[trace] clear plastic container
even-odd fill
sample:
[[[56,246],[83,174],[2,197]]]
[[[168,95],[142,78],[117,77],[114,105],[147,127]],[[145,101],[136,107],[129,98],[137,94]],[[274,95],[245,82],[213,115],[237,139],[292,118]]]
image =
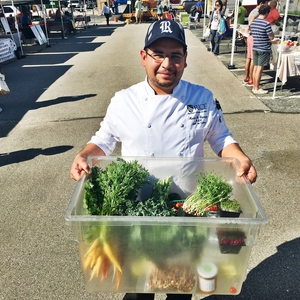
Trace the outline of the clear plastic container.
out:
[[[229,158],[225,159],[213,158],[182,158],[122,157],[127,160],[136,160],[149,170],[150,174],[161,180],[170,176],[172,180],[171,192],[179,194],[183,200],[194,191],[197,185],[196,172],[214,173],[221,176],[233,186],[233,197],[240,203],[242,212],[239,218],[203,217],[146,217],[116,216],[88,216],[83,203],[85,182],[89,176],[85,176],[77,183],[65,215],[66,223],[72,226],[75,238],[79,244],[79,253],[86,287],[89,292],[117,292],[146,293],[150,292],[161,293],[180,293],[201,294],[198,277],[197,266],[206,260],[216,265],[218,272],[216,276],[216,287],[212,294],[238,294],[241,290],[242,284],[245,279],[246,270],[252,247],[256,244],[261,226],[267,223],[267,217],[250,183],[243,178],[237,178],[235,169],[237,165],[236,160]],[[92,235],[101,237],[101,247],[109,245],[110,260],[102,262],[99,272],[96,276],[90,266],[88,251],[92,243],[91,239]],[[90,160],[91,164],[104,168],[118,157],[97,157]],[[232,237],[243,238],[243,242],[236,245],[236,241],[228,242],[228,235]],[[142,188],[140,193],[142,198],[147,196],[148,190]],[[222,251],[224,240],[226,245],[226,251]]]

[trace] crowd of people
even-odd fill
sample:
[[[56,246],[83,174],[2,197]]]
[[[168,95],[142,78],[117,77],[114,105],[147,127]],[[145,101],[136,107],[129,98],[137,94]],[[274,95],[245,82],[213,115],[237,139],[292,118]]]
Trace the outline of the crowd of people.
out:
[[[255,94],[265,94],[269,92],[259,86],[264,68],[269,65],[271,54],[271,42],[274,38],[274,32],[272,31],[272,27],[281,17],[278,8],[278,4],[277,0],[271,0],[269,3],[268,0],[257,0],[257,6],[248,14],[248,34],[246,43],[247,49],[247,55],[245,63],[245,74],[244,83],[252,87],[252,92]],[[224,35],[218,34],[219,26],[221,18],[228,19],[231,24],[232,14],[229,18],[226,9],[226,1],[217,0],[209,19],[208,28],[210,28],[210,46],[208,50],[213,52],[215,55],[219,55],[220,43]],[[247,14],[246,8],[239,2],[238,14],[237,19],[237,24],[245,24],[245,18]]]
[[[257,0],[257,6],[249,13],[248,20],[248,31],[249,35],[247,38],[247,57],[245,65],[245,77],[244,81],[250,86],[253,86],[252,92],[255,94],[265,94],[269,92],[261,88],[260,84],[262,73],[265,67],[269,65],[271,53],[271,42],[274,38],[274,34],[271,27],[274,23],[280,19],[280,14],[276,8],[277,4],[277,0],[271,1],[269,5],[267,0]],[[268,18],[271,9],[273,6],[273,11],[269,20]],[[277,13],[274,10],[274,5]]]

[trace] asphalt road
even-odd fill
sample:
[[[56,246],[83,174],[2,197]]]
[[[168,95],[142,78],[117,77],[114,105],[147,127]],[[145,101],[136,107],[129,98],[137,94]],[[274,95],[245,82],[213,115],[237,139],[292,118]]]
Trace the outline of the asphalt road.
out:
[[[0,299],[81,299],[122,299],[122,294],[90,294],[86,292],[80,267],[77,245],[70,227],[65,224],[64,214],[75,185],[69,177],[69,170],[74,156],[85,144],[97,129],[114,92],[144,79],[144,69],[140,66],[139,51],[142,47],[147,24],[125,26],[119,22],[108,27],[103,24],[92,26],[65,40],[52,38],[50,47],[43,47],[35,51],[28,50],[26,57],[1,67],[1,73],[5,74],[11,93],[0,98],[0,107],[4,108],[0,115],[0,194],[2,206],[0,213],[1,226],[0,243]],[[268,215],[269,224],[262,227],[257,245],[253,247],[251,258],[248,265],[248,275],[240,295],[233,299],[299,299],[300,257],[300,222],[298,218],[300,154],[299,138],[300,114],[273,110],[241,84],[240,79],[225,67],[221,61],[206,50],[205,46],[193,32],[187,30],[186,34],[189,47],[188,66],[183,78],[206,86],[212,90],[221,103],[227,124],[245,151],[254,160],[259,176],[254,187]],[[231,296],[201,296],[205,299],[227,299]],[[207,145],[205,157],[215,156]],[[165,295],[158,295],[156,299],[163,300]],[[194,295],[193,300],[200,299],[200,295]]]

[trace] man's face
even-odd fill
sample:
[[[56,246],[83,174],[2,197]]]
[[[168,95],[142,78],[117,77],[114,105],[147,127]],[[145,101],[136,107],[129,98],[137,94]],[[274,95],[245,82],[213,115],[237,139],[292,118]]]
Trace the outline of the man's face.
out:
[[[177,85],[181,78],[185,67],[187,66],[186,61],[187,53],[185,53],[182,44],[177,41],[173,39],[167,38],[161,38],[156,41],[150,45],[148,49],[139,51],[141,55],[142,61],[142,66],[144,66],[148,77],[148,81],[150,85],[158,95],[167,94],[171,94],[175,86]],[[153,57],[157,56],[164,57],[166,58],[161,62],[157,62]]]

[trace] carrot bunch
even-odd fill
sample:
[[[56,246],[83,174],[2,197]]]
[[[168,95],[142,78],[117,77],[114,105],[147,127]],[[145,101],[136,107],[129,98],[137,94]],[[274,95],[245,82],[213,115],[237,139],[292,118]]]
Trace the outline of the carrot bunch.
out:
[[[113,281],[116,277],[116,291],[119,289],[121,282],[122,269],[120,264],[113,252],[109,244],[101,238],[97,237],[91,244],[91,245],[87,251],[84,256],[83,263],[83,269],[86,270],[90,268],[92,270],[90,278],[91,281],[95,277],[99,277],[101,282],[108,277],[108,273],[111,266],[113,266]]]

